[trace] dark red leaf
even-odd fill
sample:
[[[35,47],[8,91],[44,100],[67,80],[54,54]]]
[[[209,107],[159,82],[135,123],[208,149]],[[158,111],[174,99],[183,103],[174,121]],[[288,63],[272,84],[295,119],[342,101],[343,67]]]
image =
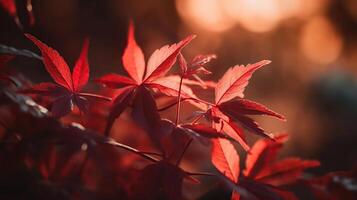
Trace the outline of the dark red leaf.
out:
[[[231,200],[241,200],[240,195],[237,191],[234,190],[232,193]]]
[[[121,114],[129,105],[129,103],[133,100],[135,92],[134,87],[132,87],[128,86],[128,87],[123,88],[120,94],[116,97],[115,98],[108,117],[108,121],[106,126],[105,133],[107,135],[109,135],[109,132],[115,121]]]
[[[73,100],[75,105],[77,105],[77,106],[81,112],[86,113],[89,111],[89,101],[84,97],[76,95]]]
[[[176,163],[182,154],[183,148],[191,138],[184,130],[178,127],[172,122],[168,120],[161,120],[160,129],[160,130],[162,134],[161,138],[161,142],[162,146],[161,147],[163,152],[165,152],[165,159],[169,162]]]
[[[196,134],[203,137],[210,138],[221,138],[230,139],[230,138],[221,132],[219,132],[215,129],[207,126],[203,124],[185,124],[180,126],[183,128],[188,129],[192,131]]]
[[[250,118],[245,116],[235,116],[235,120],[239,121],[243,127],[244,126],[247,129],[254,133],[263,137],[269,138],[273,138],[273,135],[269,133],[265,132],[265,130],[259,126],[259,124],[257,122]]]
[[[144,75],[145,67],[145,62],[143,53],[141,49],[137,44],[135,40],[134,30],[134,26],[132,22],[130,22],[128,34],[128,39],[127,46],[124,52],[122,59],[123,64],[126,71],[127,71],[131,78],[132,78],[139,84],[141,83]]]
[[[242,145],[243,148],[247,151],[250,149],[248,144],[247,144],[243,130],[231,121],[231,119],[223,113],[216,107],[212,107],[211,110],[211,114],[213,118],[218,119],[220,125],[218,126],[216,126],[216,130],[225,132],[226,134]]]
[[[161,144],[162,134],[160,130],[160,126],[161,118],[157,110],[157,108],[155,100],[151,93],[147,88],[143,86],[139,86],[136,90],[136,93],[133,102],[132,116],[135,122],[144,129],[148,132],[149,136],[154,144],[159,148]]]
[[[296,196],[292,193],[272,186],[270,185],[254,181],[254,180],[242,178],[239,184],[246,189],[259,200],[297,200]],[[243,197],[242,196],[242,200],[250,200]]]
[[[243,170],[244,175],[248,177],[253,178],[265,167],[273,162],[276,158],[279,151],[282,147],[283,143],[287,141],[288,137],[286,134],[284,134],[274,138],[274,141],[273,141],[269,139],[263,139],[259,140],[255,143],[251,149],[250,154],[247,155],[245,166],[246,164],[246,167],[244,171]]]
[[[57,97],[67,93],[67,92],[66,88],[64,88],[56,84],[48,82],[43,82],[45,83],[40,83],[32,86],[29,88],[23,89],[18,91],[19,93],[26,94],[37,94],[45,96]]]
[[[317,167],[321,164],[318,161],[314,160],[303,160],[299,158],[291,157],[290,157],[283,160],[277,161],[264,167],[264,168],[255,175],[255,180],[266,183],[271,185],[278,186],[294,183],[301,175],[305,169],[310,168]]]
[[[89,41],[88,39],[84,39],[86,40],[84,41],[81,53],[77,61],[73,70],[72,76],[73,84],[74,91],[78,92],[79,91],[87,84],[89,77],[89,72],[88,55]]]
[[[66,95],[56,98],[52,105],[51,112],[54,117],[59,118],[67,114],[72,111],[73,107],[72,97],[69,95]]]
[[[132,188],[132,195],[131,199],[140,200],[144,199],[149,200],[167,199],[168,200],[183,200],[182,192],[182,188],[183,180],[186,175],[184,171],[176,166],[168,163],[162,162],[157,163],[148,165],[140,172],[140,174]]]
[[[217,85],[215,92],[215,103],[218,104],[228,101],[236,97],[244,98],[244,94],[243,93],[245,88],[248,84],[248,82],[254,72],[258,69],[270,63],[270,61],[266,60],[264,60],[254,64],[250,64],[245,67],[241,65],[242,66],[235,66],[229,69],[218,82]]]
[[[0,55],[0,70],[2,70],[8,62],[12,60],[12,59],[16,57],[12,55]]]
[[[248,145],[246,140],[245,137],[243,130],[238,126],[232,122],[230,121],[228,122],[224,121],[223,124],[222,130],[228,135],[236,141],[242,146],[245,151],[249,151],[250,149],[249,145]]]
[[[243,99],[237,99],[231,101],[225,102],[220,104],[219,107],[224,113],[226,113],[234,118],[235,116],[246,115],[269,115],[285,121],[285,117],[265,107],[265,106],[255,102],[249,100]]]
[[[73,91],[73,86],[72,79],[69,67],[68,66],[64,59],[61,57],[57,51],[49,47],[45,44],[43,43],[35,37],[29,34],[25,34],[25,36],[31,40],[40,50],[42,54],[43,58],[43,61],[46,69],[54,80],[55,82],[71,91]]]
[[[108,87],[115,89],[119,88],[123,86],[134,85],[136,84],[133,80],[127,77],[123,76],[122,76],[118,74],[111,73],[103,76],[95,80],[97,82],[103,84]]]

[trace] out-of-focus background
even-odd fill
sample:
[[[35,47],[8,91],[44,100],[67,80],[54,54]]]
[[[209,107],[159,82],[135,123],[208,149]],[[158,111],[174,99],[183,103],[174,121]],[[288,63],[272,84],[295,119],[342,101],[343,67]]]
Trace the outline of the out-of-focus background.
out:
[[[82,41],[87,35],[91,41],[89,57],[92,79],[110,72],[125,73],[121,64],[121,56],[126,43],[127,26],[131,18],[135,23],[137,40],[143,49],[147,59],[154,50],[166,44],[173,43],[192,33],[199,35],[183,52],[188,59],[197,54],[215,53],[219,58],[208,65],[214,75],[205,78],[219,79],[228,68],[236,64],[246,64],[266,59],[272,60],[271,64],[255,73],[246,91],[246,97],[263,104],[287,117],[288,121],[284,123],[267,117],[256,118],[266,130],[273,133],[287,132],[292,136],[283,154],[318,159],[322,162],[321,173],[333,170],[349,169],[356,163],[357,151],[357,0],[178,0],[174,1],[164,0],[152,0],[148,1],[138,0],[32,0],[36,24],[32,28],[25,25],[23,31],[31,33],[59,51],[72,66],[80,51]],[[39,51],[24,36],[8,14],[1,8],[0,17],[0,44]],[[35,82],[50,80],[41,63],[27,58],[19,58],[12,64]],[[18,0],[17,4],[21,21],[26,21],[24,1]]]

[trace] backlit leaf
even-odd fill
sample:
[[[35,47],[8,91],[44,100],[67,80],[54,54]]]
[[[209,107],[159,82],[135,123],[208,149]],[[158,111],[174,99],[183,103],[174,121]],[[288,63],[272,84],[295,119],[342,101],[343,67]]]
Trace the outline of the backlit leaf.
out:
[[[123,66],[130,76],[132,78],[138,83],[141,83],[142,81],[145,69],[145,62],[143,53],[141,49],[137,44],[135,40],[134,31],[134,26],[132,22],[131,21],[129,27],[127,45],[122,58]]]
[[[88,55],[89,41],[90,40],[86,39],[83,44],[82,50],[80,55],[77,61],[73,70],[72,77],[73,82],[73,86],[74,90],[78,92],[79,91],[87,84],[89,77],[89,72]]]
[[[250,64],[246,66],[240,65],[242,66],[235,66],[226,71],[226,72],[217,84],[217,86],[215,92],[215,103],[218,104],[228,101],[236,97],[244,98],[244,94],[243,93],[245,88],[248,84],[248,82],[254,72],[258,69],[270,63],[270,61],[266,60],[264,60],[254,64]]]

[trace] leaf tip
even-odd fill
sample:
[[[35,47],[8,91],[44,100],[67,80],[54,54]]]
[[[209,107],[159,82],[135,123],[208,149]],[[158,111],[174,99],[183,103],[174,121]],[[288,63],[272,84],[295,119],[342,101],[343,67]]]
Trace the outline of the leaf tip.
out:
[[[29,33],[24,33],[25,37],[33,41],[35,38],[36,37],[31,34]]]
[[[285,116],[281,115],[277,118],[284,122],[287,122],[287,118]]]
[[[272,61],[270,60],[264,60],[260,61],[265,64],[264,65],[270,64]]]

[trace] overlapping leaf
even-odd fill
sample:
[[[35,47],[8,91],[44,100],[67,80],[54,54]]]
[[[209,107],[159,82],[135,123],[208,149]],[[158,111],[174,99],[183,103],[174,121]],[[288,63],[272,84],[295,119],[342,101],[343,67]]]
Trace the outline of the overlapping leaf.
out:
[[[217,58],[216,55],[212,54],[208,55],[198,55],[194,57],[190,63],[187,63],[186,59],[184,58],[182,54],[179,54],[178,59],[181,72],[181,76],[184,78],[188,78],[192,76],[192,77],[196,79],[201,87],[206,88],[208,84],[199,77],[198,74],[211,74],[211,72],[204,68],[204,65],[208,63],[213,59]]]
[[[284,185],[293,183],[297,181],[306,169],[319,166],[319,162],[314,160],[303,160],[299,158],[291,157],[281,160],[276,160],[278,154],[283,145],[287,140],[287,135],[280,135],[273,141],[269,139],[264,139],[257,141],[246,158],[246,166],[238,184],[245,188],[260,200],[266,199],[277,200],[292,200],[297,199],[294,194],[278,187]],[[237,199],[237,194],[233,194],[232,199]]]
[[[246,67],[242,66],[235,66],[227,70],[226,72],[217,84],[217,87],[215,91],[215,103],[218,104],[229,101],[230,100],[237,97],[243,98],[244,96],[243,92],[245,88],[248,84],[249,80],[254,72],[258,69],[270,63],[270,61],[266,60],[264,60],[257,63],[248,65]]]
[[[99,95],[89,94],[80,92],[87,83],[89,78],[89,68],[87,55],[88,53],[89,42],[87,39],[83,45],[82,51],[77,61],[73,70],[73,74],[72,75],[67,64],[57,51],[51,48],[30,34],[25,34],[40,50],[42,54],[45,67],[50,75],[57,84],[47,83],[42,83],[20,91],[23,93],[32,94],[39,94],[49,96],[55,99],[53,102],[51,112],[56,117],[61,117],[67,114],[73,109],[73,104],[77,105],[82,112],[86,112],[88,105],[87,97],[91,97],[99,99],[110,100],[110,99]]]
[[[239,157],[237,152],[235,148],[231,142],[227,140],[223,139],[215,139],[213,140],[212,141],[212,154],[211,158],[212,162],[217,169],[228,178],[235,183],[239,182],[238,181],[239,175]]]
[[[250,131],[261,136],[272,138],[272,135],[265,132],[254,120],[246,115],[269,115],[284,120],[285,118],[262,105],[252,101],[240,98],[244,97],[243,93],[253,73],[258,69],[270,63],[270,61],[265,60],[260,62],[246,66],[236,66],[228,70],[218,82],[215,91],[216,97],[215,102],[208,111],[207,113],[213,120],[217,121],[221,124],[220,129],[226,129],[224,131],[242,145],[245,150],[249,150],[249,146],[246,142],[242,127]],[[237,121],[241,126],[236,125]]]
[[[172,96],[178,94],[178,85],[170,83],[162,77],[169,71],[175,62],[177,56],[183,48],[196,36],[192,35],[177,43],[172,45],[167,45],[155,51],[150,57],[146,66],[145,63],[144,56],[141,49],[137,44],[134,35],[134,26],[130,22],[129,29],[127,46],[124,52],[122,59],[125,70],[129,73],[130,78],[115,74],[106,75],[97,79],[96,81],[109,87],[114,88],[129,85],[135,85],[134,87],[138,88],[135,96],[133,100],[133,111],[141,110],[139,116],[144,116],[142,111],[149,110],[155,113],[151,105],[146,104],[147,101],[152,102],[153,100],[150,96],[146,94],[143,96],[139,93],[154,88],[158,89],[163,93]],[[120,112],[114,112],[115,108],[122,105],[115,105],[121,102],[115,100],[110,115],[108,124],[106,128],[106,134],[109,134],[113,121],[120,116]],[[155,123],[159,122],[157,120],[147,119],[139,119],[139,124],[145,121],[150,122],[143,127],[146,129],[148,125],[156,127],[156,124],[150,124],[151,122]],[[191,90],[187,87],[183,87],[183,94],[191,97],[192,98],[196,98]],[[150,115],[144,114],[148,117]],[[155,114],[156,117],[159,114]]]
[[[185,172],[181,169],[174,165],[164,162],[160,162],[146,166],[142,171],[141,171],[137,180],[132,187],[132,192],[131,199],[144,199],[151,200],[162,199],[179,200],[183,199],[182,190],[183,179],[187,176]]]

